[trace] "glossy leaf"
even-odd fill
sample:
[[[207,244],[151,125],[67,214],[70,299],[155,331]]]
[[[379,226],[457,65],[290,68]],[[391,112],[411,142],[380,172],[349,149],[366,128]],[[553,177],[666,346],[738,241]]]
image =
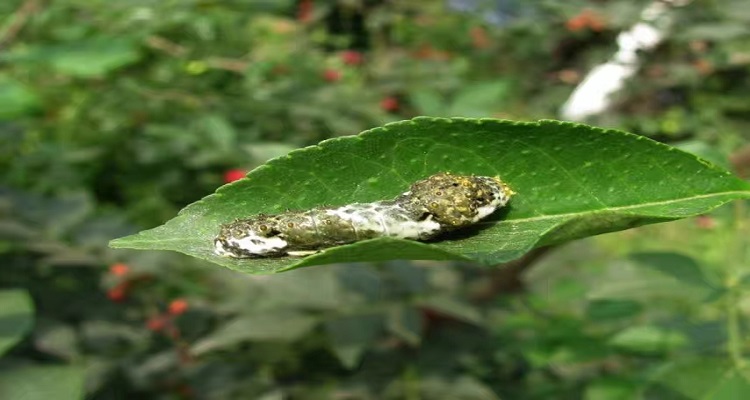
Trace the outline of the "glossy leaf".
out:
[[[750,185],[726,171],[692,155],[642,137],[622,132],[557,121],[521,122],[487,119],[443,119],[423,117],[390,124],[355,136],[332,139],[273,160],[251,172],[247,178],[218,189],[216,193],[188,206],[165,225],[111,242],[112,247],[178,251],[248,273],[268,273],[297,267],[331,263],[401,259],[471,260],[492,266],[516,258],[535,247],[651,223],[667,221],[704,213],[734,199],[750,197]],[[417,180],[441,171],[459,174],[498,175],[517,192],[507,207],[477,227],[429,244],[388,238],[381,238],[333,248],[305,258],[230,259],[213,255],[213,239],[222,223],[260,213],[278,213],[288,209],[304,209],[324,205],[339,205],[392,198]]]

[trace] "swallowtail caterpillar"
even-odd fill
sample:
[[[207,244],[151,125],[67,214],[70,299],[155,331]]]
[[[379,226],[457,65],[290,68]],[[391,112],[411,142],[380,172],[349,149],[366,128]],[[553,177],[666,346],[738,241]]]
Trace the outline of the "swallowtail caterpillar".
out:
[[[240,219],[222,226],[214,242],[216,255],[236,258],[244,258],[309,255],[323,249],[378,237],[390,237],[413,240],[430,240],[441,234],[473,225],[507,204],[514,192],[498,178],[494,177],[438,173],[411,185],[408,191],[391,200],[386,200],[369,203],[356,203],[338,207],[321,207],[303,211],[292,211],[275,215],[260,214],[246,219]]]

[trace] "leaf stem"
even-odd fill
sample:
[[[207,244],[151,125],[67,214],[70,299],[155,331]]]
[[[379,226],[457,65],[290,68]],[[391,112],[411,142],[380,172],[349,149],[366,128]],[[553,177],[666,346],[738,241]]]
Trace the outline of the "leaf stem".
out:
[[[745,234],[746,226],[744,219],[747,214],[745,207],[745,201],[740,200],[734,202],[734,225],[736,233],[735,238],[736,252],[729,252],[730,258],[727,262],[728,269],[727,280],[726,284],[729,292],[727,299],[727,327],[728,335],[727,350],[736,368],[741,369],[745,363],[742,352],[741,312],[738,305],[741,300],[741,266],[745,260]]]

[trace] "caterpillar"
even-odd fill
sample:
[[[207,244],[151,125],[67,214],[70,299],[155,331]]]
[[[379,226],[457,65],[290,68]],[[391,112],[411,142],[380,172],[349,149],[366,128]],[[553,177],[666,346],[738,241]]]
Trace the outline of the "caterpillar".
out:
[[[308,255],[327,248],[378,237],[390,237],[421,241],[433,239],[438,235],[475,224],[505,205],[514,193],[506,184],[496,177],[439,173],[411,184],[410,189],[393,199],[366,203],[357,203],[336,207],[320,207],[302,211],[294,211],[273,215],[261,214],[222,225],[214,243],[215,254],[235,258],[246,258]]]

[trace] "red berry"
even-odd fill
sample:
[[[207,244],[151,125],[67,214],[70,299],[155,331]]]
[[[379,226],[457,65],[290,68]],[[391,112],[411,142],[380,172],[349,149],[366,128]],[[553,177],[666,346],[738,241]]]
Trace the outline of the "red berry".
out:
[[[351,50],[346,50],[341,53],[341,58],[344,63],[348,65],[358,65],[362,63],[363,57],[361,53],[357,51]]]
[[[325,69],[323,73],[323,77],[326,81],[331,82],[335,82],[341,79],[341,74],[339,71],[332,69]]]
[[[569,31],[574,32],[581,30],[586,26],[586,21],[581,18],[577,16],[566,21],[566,27]]]
[[[167,316],[161,315],[156,316],[152,317],[147,320],[146,325],[147,329],[154,332],[158,332],[163,330],[167,327],[169,320]]]
[[[602,16],[589,9],[584,9],[582,12],[566,21],[566,27],[569,31],[574,32],[587,28],[595,32],[603,31],[606,27],[606,22]]]
[[[130,271],[130,267],[127,265],[123,263],[115,263],[117,264],[112,264],[109,269],[110,274],[115,275],[113,276],[121,277],[127,275]]]
[[[127,296],[128,287],[127,282],[118,285],[112,288],[107,291],[107,296],[111,301],[116,302],[120,302],[124,301]]]
[[[380,107],[385,111],[391,112],[395,111],[399,109],[399,103],[398,99],[392,96],[388,96],[390,97],[383,98],[380,103]]]
[[[183,299],[176,299],[169,303],[168,310],[169,314],[174,315],[179,315],[183,313],[188,310],[189,306],[187,301]]]
[[[224,173],[224,182],[226,183],[230,183],[241,179],[245,177],[247,173],[247,171],[240,169],[230,169]]]

